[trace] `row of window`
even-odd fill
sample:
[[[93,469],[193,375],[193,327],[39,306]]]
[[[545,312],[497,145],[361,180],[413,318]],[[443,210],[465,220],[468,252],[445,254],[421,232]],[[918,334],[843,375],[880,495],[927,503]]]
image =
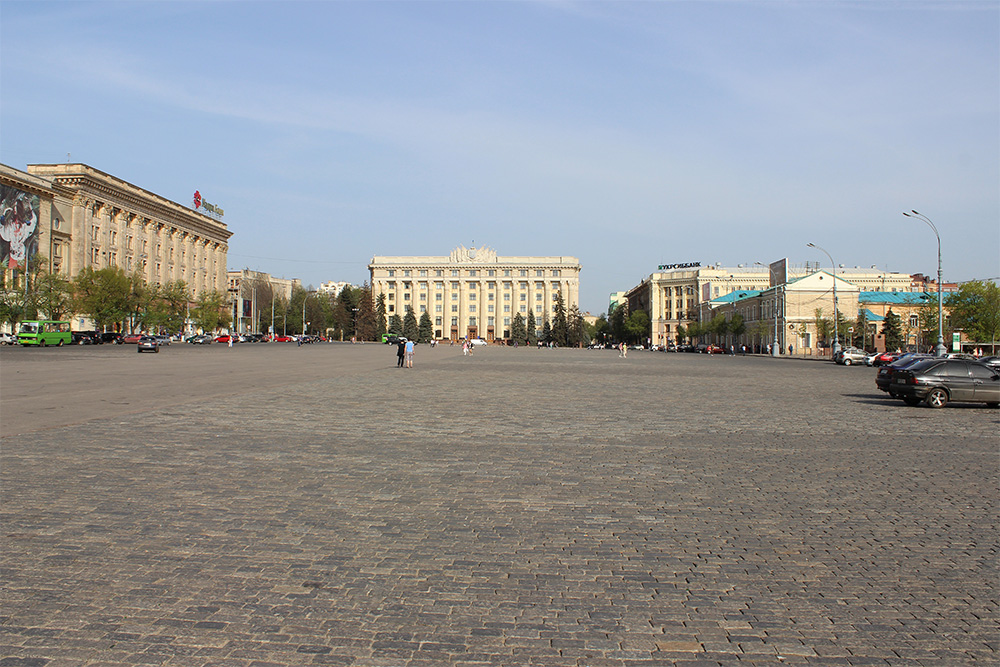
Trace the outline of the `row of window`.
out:
[[[480,284],[475,281],[466,283],[465,290],[480,290]],[[425,281],[418,281],[417,285],[419,290],[427,290],[429,286],[429,282]],[[444,289],[445,285],[444,281],[434,281],[434,289],[440,290]],[[551,289],[557,291],[561,290],[562,283],[556,281],[551,282]],[[387,281],[387,290],[393,290],[397,289],[397,281]],[[529,281],[522,281],[518,283],[518,289],[525,290],[529,288]],[[513,288],[513,281],[504,281],[502,285],[503,289],[510,290]],[[461,283],[458,281],[450,281],[450,288],[454,290],[460,289]],[[410,290],[413,286],[412,281],[402,281],[402,285],[403,289]],[[544,281],[534,281],[534,289],[544,289],[545,285]],[[487,281],[486,288],[492,290],[496,289],[497,283],[494,281]]]
[[[471,277],[476,277],[483,275],[494,278],[497,274],[497,270],[493,270],[467,269],[464,275]],[[422,269],[418,271],[418,277],[428,277],[431,270],[426,269]],[[459,269],[451,269],[449,274],[453,277],[458,277],[463,275]],[[501,276],[508,277],[512,277],[514,269],[504,269]],[[434,277],[444,277],[444,269],[434,269]],[[544,277],[546,271],[541,269],[536,269],[533,274],[537,277]],[[518,269],[518,277],[527,277],[529,270],[525,269]],[[560,277],[560,270],[556,269],[552,269],[549,275],[552,277]],[[402,270],[402,277],[410,277],[412,272],[411,270]],[[395,269],[388,269],[387,273],[389,277],[393,277],[397,274]]]
[[[396,313],[395,304],[387,304],[386,311],[389,315]],[[534,312],[541,316],[543,312],[543,308],[541,304],[536,304],[534,308]],[[504,305],[501,312],[508,313],[513,312],[510,305]],[[466,312],[472,313],[477,312],[476,305],[469,305]],[[529,311],[527,305],[520,305],[519,312],[525,314]],[[417,312],[422,313],[427,312],[427,306],[420,305]],[[404,312],[409,312],[413,310],[413,306],[406,304],[404,307]],[[443,311],[443,305],[435,305],[435,312],[439,313]],[[451,312],[456,313],[460,311],[457,305],[451,305]],[[491,303],[487,308],[487,312],[495,312],[494,306]],[[553,305],[551,312],[555,315],[556,309]]]

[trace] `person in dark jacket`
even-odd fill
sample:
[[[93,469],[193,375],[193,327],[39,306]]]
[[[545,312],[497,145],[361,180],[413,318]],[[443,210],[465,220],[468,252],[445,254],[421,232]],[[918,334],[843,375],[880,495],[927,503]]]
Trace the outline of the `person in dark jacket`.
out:
[[[397,344],[397,352],[398,360],[397,367],[404,367],[405,346],[406,344],[404,340],[399,340]]]

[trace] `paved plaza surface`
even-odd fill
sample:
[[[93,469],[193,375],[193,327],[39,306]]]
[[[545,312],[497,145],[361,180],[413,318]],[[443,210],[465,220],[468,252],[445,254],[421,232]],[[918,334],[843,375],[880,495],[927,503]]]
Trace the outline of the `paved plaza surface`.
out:
[[[414,369],[397,369],[394,349],[379,345],[247,345],[198,347],[174,345],[157,354],[137,355],[132,347],[0,349],[0,481],[3,540],[0,561],[0,665],[38,666],[557,665],[993,665],[998,663],[998,419],[1000,412],[977,405],[911,409],[875,390],[873,370],[804,360],[632,352],[490,348],[465,358],[458,347],[417,348]]]

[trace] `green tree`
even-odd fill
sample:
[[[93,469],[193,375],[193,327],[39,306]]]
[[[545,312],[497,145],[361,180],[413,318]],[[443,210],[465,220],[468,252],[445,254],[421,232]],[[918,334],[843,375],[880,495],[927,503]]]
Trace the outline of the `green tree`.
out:
[[[946,302],[949,312],[949,320],[952,327],[963,330],[967,339],[980,344],[989,343],[993,348],[1000,337],[1000,288],[994,282],[977,280],[962,284],[958,292],[948,295]]]
[[[378,322],[371,287],[366,281],[360,289],[357,304],[356,334],[359,340],[368,341],[374,341],[380,339],[378,336]]]
[[[552,341],[552,332],[551,325],[548,319],[549,318],[545,318],[543,324],[542,330],[541,339],[544,343],[548,343]]]
[[[417,341],[421,343],[426,343],[431,341],[433,337],[433,325],[430,317],[427,311],[424,311],[421,315],[419,322],[419,331]]]
[[[403,319],[403,336],[410,340],[418,341],[419,335],[419,326],[414,312],[412,308],[408,308]]]
[[[900,318],[890,308],[884,319],[882,332],[884,336],[885,344],[887,350],[901,349],[903,345],[902,329]]]
[[[524,319],[520,313],[517,313],[513,319],[510,334],[511,339],[519,344],[526,344],[527,340],[527,332]]]
[[[592,335],[587,331],[588,327],[578,307],[575,305],[569,309],[567,316],[567,345],[582,347],[587,344],[592,340]]]
[[[89,316],[100,330],[117,323],[122,323],[135,308],[131,279],[119,266],[112,266],[97,270],[87,266],[79,272],[72,282],[75,311]]]
[[[560,346],[565,346],[569,344],[569,335],[567,313],[564,296],[561,291],[556,291],[555,297],[551,336],[554,343]]]
[[[190,312],[190,316],[193,322],[204,332],[213,332],[223,327],[228,327],[231,321],[231,313],[227,296],[221,292],[213,290],[204,292],[198,295]]]
[[[688,328],[682,324],[678,324],[676,331],[675,340],[677,344],[683,344],[688,335],[689,335]]]
[[[378,297],[375,305],[376,327],[376,340],[380,340],[382,336],[387,333],[387,322],[386,295],[382,292]]]
[[[649,315],[645,310],[640,309],[630,314],[625,324],[626,340],[632,342],[645,343],[647,338],[651,336],[651,323]]]
[[[717,343],[725,342],[725,338],[729,331],[729,323],[723,313],[717,313],[708,324],[708,329],[715,337]]]
[[[747,329],[745,322],[742,315],[738,313],[734,313],[729,323],[729,331],[737,338],[745,333]]]
[[[526,330],[526,344],[531,345],[535,345],[538,340],[538,333],[536,320],[533,311],[529,310],[528,313],[525,326]]]
[[[402,333],[403,329],[403,322],[398,314],[395,313],[389,317],[387,334],[394,335],[398,335]]]
[[[621,342],[625,341],[627,337],[625,325],[626,315],[626,308],[625,304],[621,303],[615,306],[611,313],[609,320],[610,329],[612,338],[617,342]]]

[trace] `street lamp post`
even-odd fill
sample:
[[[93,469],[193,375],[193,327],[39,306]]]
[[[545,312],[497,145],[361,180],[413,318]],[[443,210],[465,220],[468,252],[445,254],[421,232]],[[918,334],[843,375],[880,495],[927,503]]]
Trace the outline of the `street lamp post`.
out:
[[[908,212],[903,212],[904,216],[921,220],[927,224],[932,230],[937,238],[938,258],[937,284],[938,298],[938,338],[934,353],[936,357],[942,357],[946,352],[943,336],[943,295],[942,272],[941,247],[941,242],[939,233],[936,227],[930,219],[914,210]]]
[[[830,259],[833,270],[833,316],[835,331],[835,338],[832,350],[834,360],[841,349],[839,341],[838,314],[838,304],[836,286],[837,281],[836,274],[836,266],[830,254],[824,249],[812,243],[808,243],[807,246],[821,251]]]

